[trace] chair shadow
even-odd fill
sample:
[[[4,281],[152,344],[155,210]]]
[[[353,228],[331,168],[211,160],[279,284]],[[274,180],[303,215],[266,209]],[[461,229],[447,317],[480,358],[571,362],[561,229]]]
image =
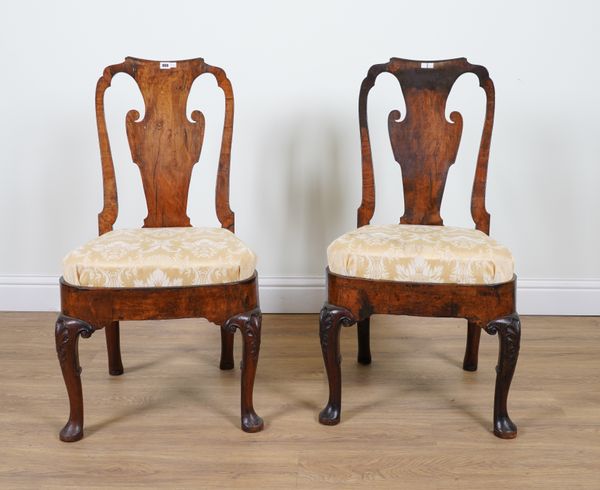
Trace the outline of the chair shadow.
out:
[[[473,411],[472,406],[463,402],[457,401],[455,397],[450,396],[447,400],[451,401],[465,413],[477,422],[483,427],[489,429],[492,418],[485,418],[481,413]],[[463,370],[463,364],[461,360],[449,355],[446,352],[438,351],[435,353],[438,358],[444,361],[448,364],[459,369],[465,376],[473,377],[476,376],[479,370],[471,372]],[[490,411],[493,407],[493,385],[490,392]]]
[[[124,371],[123,375],[133,373],[139,371],[143,371],[144,369],[162,364],[168,359],[164,357],[162,357],[153,360],[139,363],[131,365],[124,365]],[[111,378],[117,378],[120,376],[111,376]],[[170,359],[175,356],[169,356]]]
[[[438,351],[434,353],[438,358],[444,361],[448,364],[454,367],[456,367],[462,370],[463,365],[461,360],[457,360],[457,358],[456,357],[448,355],[446,352]]]
[[[343,411],[341,416],[345,420],[350,420],[362,414],[374,411],[383,403],[387,402],[391,399],[397,398],[414,392],[435,394],[438,398],[447,402],[448,406],[454,405],[486,430],[491,427],[491,416],[489,419],[479,412],[474,410],[470,404],[457,400],[453,393],[448,393],[444,388],[444,384],[431,379],[426,383],[414,382],[414,377],[406,376],[401,378],[388,379],[388,383],[384,389],[384,394],[379,394],[377,398],[366,401]],[[367,389],[370,383],[369,379],[377,374],[373,372],[373,376],[353,376],[351,380],[346,379],[342,386],[346,392],[361,388]],[[458,375],[464,372],[462,368],[462,362],[445,353],[437,353],[438,357],[452,366],[458,368]],[[374,363],[369,365],[354,364],[353,369],[368,371],[379,368]],[[395,370],[402,372],[410,372],[415,370],[408,365],[405,369],[395,366]],[[378,364],[385,371],[390,371],[386,364]],[[490,401],[490,411],[493,406],[493,386]],[[381,393],[381,387],[377,390]]]
[[[153,411],[176,400],[178,405],[185,404],[189,402],[200,405],[210,410],[213,414],[218,415],[235,427],[240,427],[240,415],[234,409],[230,409],[225,405],[214,402],[218,397],[201,390],[198,383],[190,383],[190,380],[202,379],[199,373],[194,374],[189,370],[184,370],[185,376],[174,377],[169,387],[160,391],[157,397],[145,401],[141,404],[137,404],[133,407],[115,408],[115,412],[103,420],[85,425],[86,438],[100,430],[146,412]],[[202,366],[210,364],[215,366],[216,376],[220,373],[222,377],[233,377],[232,384],[239,388],[239,379],[234,370],[223,371],[218,368],[218,359],[196,352],[193,357],[202,361]],[[175,357],[180,357],[181,351],[177,355],[163,356],[158,359],[136,364],[130,367],[125,366],[125,373],[142,372],[151,367],[160,365]],[[195,349],[187,349],[191,353]],[[201,367],[200,362],[197,367]]]
[[[85,426],[86,435],[90,436],[102,429],[146,412],[155,410],[174,400],[179,404],[189,402],[201,405],[230,423],[235,427],[239,427],[239,414],[236,409],[216,402],[219,397],[201,390],[199,384],[191,384],[190,380],[201,379],[200,373],[193,374],[187,369],[184,376],[173,377],[174,382],[165,390],[161,390],[157,398],[149,399],[134,407],[122,408],[103,420]],[[414,392],[432,393],[458,408],[484,428],[489,428],[490,420],[482,414],[474,410],[470,404],[456,400],[454,396],[443,389],[443,383],[437,383],[430,378],[427,383],[420,382],[413,376],[407,375],[403,377],[388,380],[383,393],[378,389],[379,395],[343,411],[342,418],[347,421],[365,413],[374,412],[382,403]],[[264,411],[258,402],[257,412],[265,418],[265,426],[289,414],[290,406],[311,411],[313,420],[318,421],[318,413],[326,404],[326,393],[323,400],[304,396],[293,388],[293,384],[283,369],[273,369],[265,370],[263,365],[262,374],[260,369],[257,378],[265,390],[269,391],[286,402],[268,406]],[[380,369],[387,372],[390,368],[388,361],[370,365],[362,365],[352,356],[342,368],[346,378],[343,386],[346,393],[361,389],[367,390]],[[186,349],[198,362],[196,366],[198,370],[206,365],[213,365],[221,379],[231,379],[231,388],[236,389],[240,381],[238,361],[235,369],[223,371],[218,369],[218,361],[217,357],[201,353],[194,349]],[[181,354],[181,352],[125,367],[125,375],[129,373],[141,372],[165,363]],[[315,371],[322,368],[325,385],[327,382],[323,366],[315,360],[315,362],[305,363],[301,371],[294,374],[303,379],[310,379]],[[462,370],[462,363],[445,353],[437,352],[437,356],[449,364]],[[407,364],[404,368],[395,366],[394,370],[407,373],[413,372],[414,368]],[[349,370],[355,370],[349,377]]]
[[[266,374],[260,376],[260,383],[271,393],[276,397],[285,401],[281,404],[269,406],[266,411],[262,410],[265,418],[270,420],[275,421],[289,414],[290,410],[290,406],[296,409],[305,409],[318,414],[320,408],[316,400],[306,398],[293,389],[294,384],[289,382],[289,377],[285,377],[285,373],[281,374],[282,370],[271,370]],[[305,379],[315,370],[314,366],[308,365],[304,371],[294,373],[298,376]]]
[[[116,414],[110,416],[101,421],[90,424],[86,424],[84,428],[86,439],[98,431],[106,427],[112,426],[133,416],[138,416],[145,412],[154,410],[164,404],[166,399],[161,397],[161,398],[152,400],[141,405],[137,405],[134,407],[122,409]]]

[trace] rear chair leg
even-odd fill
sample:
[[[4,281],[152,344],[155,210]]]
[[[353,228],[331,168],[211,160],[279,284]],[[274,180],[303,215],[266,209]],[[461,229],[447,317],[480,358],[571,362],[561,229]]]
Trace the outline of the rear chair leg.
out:
[[[234,332],[230,332],[223,326],[221,326],[221,347],[220,370],[230,370],[234,368]]]
[[[371,356],[370,345],[370,318],[365,319],[357,323],[358,351],[357,361],[361,364],[366,365],[370,364],[372,360]]]
[[[463,369],[466,371],[476,371],[478,366],[478,355],[482,328],[480,323],[474,322],[468,319],[468,327],[466,347],[463,365]]]
[[[121,357],[120,340],[120,332],[119,321],[109,323],[111,324],[105,327],[105,332],[108,356],[109,374],[115,376],[123,374],[124,371]]]
[[[81,372],[78,354],[78,340],[80,335],[85,338],[89,338],[95,330],[92,326],[83,321],[62,315],[56,321],[55,336],[57,353],[66,387],[69,399],[70,413],[68,421],[59,434],[60,439],[65,442],[73,442],[79,440],[83,437],[83,421],[84,417],[82,388],[80,376]]]
[[[485,328],[486,332],[492,335],[498,333],[499,339],[499,353],[498,364],[496,368],[497,376],[495,388],[494,407],[494,434],[498,437],[505,439],[511,439],[517,436],[517,427],[511,420],[508,414],[507,407],[507,400],[510,386],[514,373],[519,354],[520,346],[521,327],[519,316],[515,313],[511,315],[495,320],[489,323]]]
[[[257,432],[262,430],[264,426],[262,418],[257,415],[253,407],[253,390],[256,371],[260,348],[262,315],[258,307],[252,311],[237,315],[229,319],[222,327],[233,335],[237,327],[243,335],[243,354],[241,388],[241,428],[246,432]]]

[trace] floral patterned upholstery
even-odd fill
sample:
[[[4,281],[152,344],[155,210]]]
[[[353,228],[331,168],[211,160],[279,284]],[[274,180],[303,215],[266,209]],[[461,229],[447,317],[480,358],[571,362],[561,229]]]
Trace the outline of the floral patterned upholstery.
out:
[[[115,230],[100,236],[71,252],[64,259],[64,280],[73,285],[96,287],[125,287],[129,288],[148,287],[187,286],[233,282],[251,277],[256,268],[256,256],[241,240],[228,230],[221,228],[205,228],[187,227],[183,228],[152,228]]]
[[[327,251],[329,268],[334,273],[346,276],[374,279],[409,282],[479,284],[490,284],[511,281],[514,271],[514,261],[510,251],[481,231],[456,227],[415,225],[367,225],[345,234],[331,243]]]

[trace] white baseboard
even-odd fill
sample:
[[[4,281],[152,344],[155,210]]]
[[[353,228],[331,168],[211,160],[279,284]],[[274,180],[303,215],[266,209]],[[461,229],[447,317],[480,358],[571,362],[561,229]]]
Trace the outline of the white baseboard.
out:
[[[600,279],[518,279],[518,310],[520,314],[531,315],[600,315]],[[313,276],[267,276],[259,278],[260,296],[261,307],[264,313],[317,313],[325,300],[325,281],[323,277]],[[58,277],[52,276],[15,275],[11,276],[0,276],[0,311],[59,311],[59,298]]]
[[[60,306],[58,276],[20,275],[10,275],[8,276],[0,276],[0,311],[58,311]]]
[[[273,276],[259,277],[259,289],[261,310],[265,313],[315,313],[319,312],[326,298],[325,293],[325,278],[316,276],[287,276],[281,277]]]
[[[517,279],[517,306],[520,314],[541,315],[567,315],[596,316],[600,315],[600,279],[595,279]]]

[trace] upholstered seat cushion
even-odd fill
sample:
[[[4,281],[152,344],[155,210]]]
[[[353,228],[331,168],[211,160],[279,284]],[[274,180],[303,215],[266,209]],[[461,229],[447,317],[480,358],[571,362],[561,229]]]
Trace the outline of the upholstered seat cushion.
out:
[[[64,278],[69,284],[92,287],[158,287],[215,284],[239,281],[251,277],[256,267],[256,256],[241,240],[228,230],[221,228],[205,228],[187,227],[183,228],[153,228],[114,230],[94,239],[68,254],[64,260]]]
[[[406,225],[367,225],[341,236],[330,244],[327,251],[329,268],[334,273],[346,276],[374,279],[410,282],[477,284],[489,284],[505,282],[511,280],[514,272],[514,261],[510,251],[481,231],[470,229],[442,226]]]

